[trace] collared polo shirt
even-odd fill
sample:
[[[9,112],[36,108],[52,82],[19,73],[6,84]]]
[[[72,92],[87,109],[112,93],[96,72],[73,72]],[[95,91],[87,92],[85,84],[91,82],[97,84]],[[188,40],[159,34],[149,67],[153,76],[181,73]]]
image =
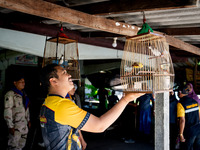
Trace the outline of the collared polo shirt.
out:
[[[40,121],[42,132],[43,137],[45,145],[48,150],[81,150],[81,144],[79,138],[78,130],[80,130],[85,124],[89,118],[90,114],[87,112],[81,109],[69,99],[64,98],[58,95],[49,95],[45,100],[45,101],[41,109],[40,116]]]

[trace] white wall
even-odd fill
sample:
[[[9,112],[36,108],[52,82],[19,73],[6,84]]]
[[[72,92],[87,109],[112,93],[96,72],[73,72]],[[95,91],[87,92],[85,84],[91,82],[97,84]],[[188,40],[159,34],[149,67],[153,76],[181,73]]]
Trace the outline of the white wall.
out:
[[[45,36],[42,36],[34,34],[24,32],[14,31],[16,30],[11,30],[0,28],[0,47],[3,48],[26,53],[38,56],[43,56],[44,47],[45,43]]]
[[[0,47],[3,48],[12,50],[25,53],[34,55],[42,57],[43,55],[44,50],[45,42],[46,37],[40,35],[23,32],[12,30],[0,28]],[[123,51],[114,49],[101,47],[78,43],[79,55],[79,59],[81,60],[94,59],[117,59],[117,58],[121,59]]]
[[[78,44],[79,54],[79,58],[80,60],[99,59],[121,59],[122,57],[123,51],[119,50],[111,49],[112,48],[107,48],[96,46],[89,45],[80,43]]]

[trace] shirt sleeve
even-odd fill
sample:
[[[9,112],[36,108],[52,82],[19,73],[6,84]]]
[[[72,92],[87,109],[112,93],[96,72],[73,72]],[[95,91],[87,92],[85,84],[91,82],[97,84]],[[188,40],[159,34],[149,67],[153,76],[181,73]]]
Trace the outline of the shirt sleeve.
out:
[[[82,109],[77,106],[77,105],[70,101],[64,101],[66,102],[61,102],[58,106],[55,111],[55,121],[62,124],[67,125],[69,125],[75,128],[82,128],[87,121],[89,117],[89,113],[88,113]]]
[[[28,107],[25,113],[26,119],[28,123],[30,120],[30,112]]]
[[[4,101],[4,118],[6,121],[8,128],[12,128],[14,127],[13,120],[13,115],[12,117],[13,111],[12,113],[13,105],[13,96],[12,92],[8,92],[5,96]]]
[[[185,110],[181,103],[178,103],[177,106],[177,117],[185,117]]]

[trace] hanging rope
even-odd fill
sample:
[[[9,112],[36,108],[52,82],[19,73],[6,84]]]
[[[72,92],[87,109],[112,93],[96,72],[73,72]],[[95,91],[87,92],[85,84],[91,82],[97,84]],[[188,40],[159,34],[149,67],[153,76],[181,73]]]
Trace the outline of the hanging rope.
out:
[[[143,10],[143,23],[147,22],[146,21],[145,14]]]

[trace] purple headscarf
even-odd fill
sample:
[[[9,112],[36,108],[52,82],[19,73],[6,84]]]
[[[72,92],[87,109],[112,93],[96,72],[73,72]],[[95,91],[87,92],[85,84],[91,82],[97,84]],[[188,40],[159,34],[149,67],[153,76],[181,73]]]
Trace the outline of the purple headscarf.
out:
[[[189,85],[191,87],[192,91],[190,93],[189,91],[188,97],[192,98],[198,102],[200,106],[200,101],[193,88],[193,85],[190,83],[186,84]]]

